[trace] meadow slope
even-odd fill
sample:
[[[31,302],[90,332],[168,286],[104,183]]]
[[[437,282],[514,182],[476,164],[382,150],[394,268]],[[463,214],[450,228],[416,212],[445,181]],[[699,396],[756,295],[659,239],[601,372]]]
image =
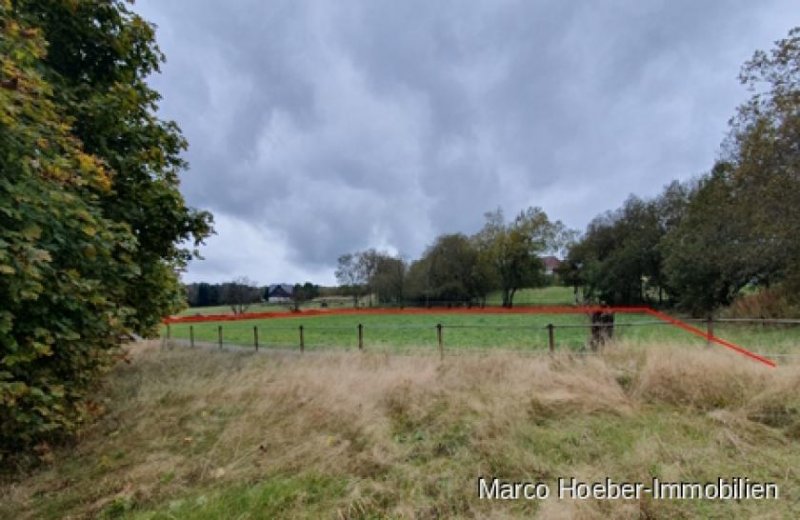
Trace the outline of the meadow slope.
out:
[[[614,345],[600,356],[473,353],[439,359],[431,355],[393,355],[364,353],[260,354],[160,348],[155,343],[132,346],[131,363],[118,366],[101,392],[105,415],[73,445],[47,454],[45,465],[25,476],[7,477],[0,487],[0,518],[513,518],[518,517],[561,518],[800,518],[800,449],[800,365],[785,365],[773,370],[722,350],[664,345],[647,349],[634,345]],[[714,480],[719,476],[743,476],[780,485],[780,500],[774,501],[586,501],[478,501],[476,479],[479,475],[552,482],[558,476],[647,482],[652,476],[673,480]]]

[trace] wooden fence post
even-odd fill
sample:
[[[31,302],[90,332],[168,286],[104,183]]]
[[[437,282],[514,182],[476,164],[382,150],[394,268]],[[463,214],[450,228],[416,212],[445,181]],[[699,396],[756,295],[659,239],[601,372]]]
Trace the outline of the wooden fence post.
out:
[[[259,350],[258,327],[254,325],[253,329],[254,339],[254,345],[256,352]]]
[[[218,346],[221,351],[223,344],[223,334],[222,325],[218,325]]]
[[[551,322],[547,325],[548,333],[548,341],[550,355],[554,353],[555,346],[554,335],[554,326]]]
[[[363,343],[363,326],[360,322],[357,327],[358,337],[358,348],[363,351],[364,346]]]
[[[303,325],[300,325],[299,328],[300,351],[302,354],[304,351],[304,329]]]
[[[712,338],[714,334],[713,322],[713,319],[711,315],[709,315],[707,319],[707,346],[711,347],[712,343],[711,337]]]
[[[189,329],[190,341],[190,347],[193,348],[194,348],[195,344],[194,343],[194,336],[193,325],[190,325]]]
[[[443,342],[443,325],[440,323],[436,325],[437,333],[438,346],[440,355],[440,359],[444,360],[443,359],[444,355]]]

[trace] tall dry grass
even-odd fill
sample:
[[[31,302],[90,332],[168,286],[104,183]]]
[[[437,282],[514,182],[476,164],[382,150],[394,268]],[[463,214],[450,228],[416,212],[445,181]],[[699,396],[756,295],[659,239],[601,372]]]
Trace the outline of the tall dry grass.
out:
[[[565,473],[601,478],[614,469],[645,480],[654,464],[663,462],[667,448],[654,448],[648,433],[634,441],[612,469],[603,453],[570,463],[569,447],[544,441],[574,427],[576,442],[592,442],[593,424],[612,429],[621,424],[642,424],[663,407],[708,418],[733,432],[744,427],[769,430],[771,438],[795,439],[800,433],[800,371],[796,364],[771,369],[720,349],[684,348],[675,344],[646,349],[625,344],[612,346],[599,356],[528,356],[501,352],[447,357],[442,363],[434,356],[392,356],[364,353],[267,356],[208,351],[160,350],[154,345],[139,345],[132,350],[132,363],[118,368],[107,388],[108,415],[86,433],[71,451],[58,452],[54,465],[29,478],[1,487],[0,497],[19,518],[38,516],[37,499],[65,486],[80,499],[70,505],[72,515],[95,516],[121,497],[145,508],[192,491],[257,481],[271,475],[320,474],[348,480],[347,492],[332,503],[335,515],[346,518],[392,515],[403,517],[503,517],[517,514],[496,504],[476,502],[473,481],[479,474],[544,480]],[[647,507],[672,507],[668,505],[550,502],[535,510],[542,518],[638,517]]]

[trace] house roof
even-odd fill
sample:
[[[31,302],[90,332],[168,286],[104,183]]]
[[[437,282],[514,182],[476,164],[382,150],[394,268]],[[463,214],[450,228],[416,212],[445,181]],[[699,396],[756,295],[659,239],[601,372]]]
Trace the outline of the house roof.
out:
[[[294,286],[290,284],[284,283],[279,284],[273,284],[269,286],[268,291],[268,296],[272,296],[274,293],[279,295],[284,294],[287,296],[291,296],[293,293]]]

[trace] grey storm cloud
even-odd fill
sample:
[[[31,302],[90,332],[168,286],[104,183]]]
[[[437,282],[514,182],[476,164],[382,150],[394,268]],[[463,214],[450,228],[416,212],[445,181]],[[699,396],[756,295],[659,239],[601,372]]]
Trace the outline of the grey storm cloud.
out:
[[[158,27],[157,38],[168,61],[151,83],[162,93],[161,115],[178,121],[190,143],[182,189],[189,203],[215,213],[218,232],[204,249],[205,261],[192,263],[186,279],[220,281],[244,274],[261,282],[313,280],[329,284],[338,254],[373,246],[415,258],[439,232],[476,232],[486,212],[502,206],[509,215],[534,204],[571,226],[582,229],[595,214],[618,206],[629,194],[652,195],[673,178],[686,179],[710,168],[735,108],[748,94],[735,80],[740,66],[755,50],[768,48],[800,21],[794,0],[755,2],[638,1],[578,2],[548,1],[237,1],[141,0],[134,8]]]

